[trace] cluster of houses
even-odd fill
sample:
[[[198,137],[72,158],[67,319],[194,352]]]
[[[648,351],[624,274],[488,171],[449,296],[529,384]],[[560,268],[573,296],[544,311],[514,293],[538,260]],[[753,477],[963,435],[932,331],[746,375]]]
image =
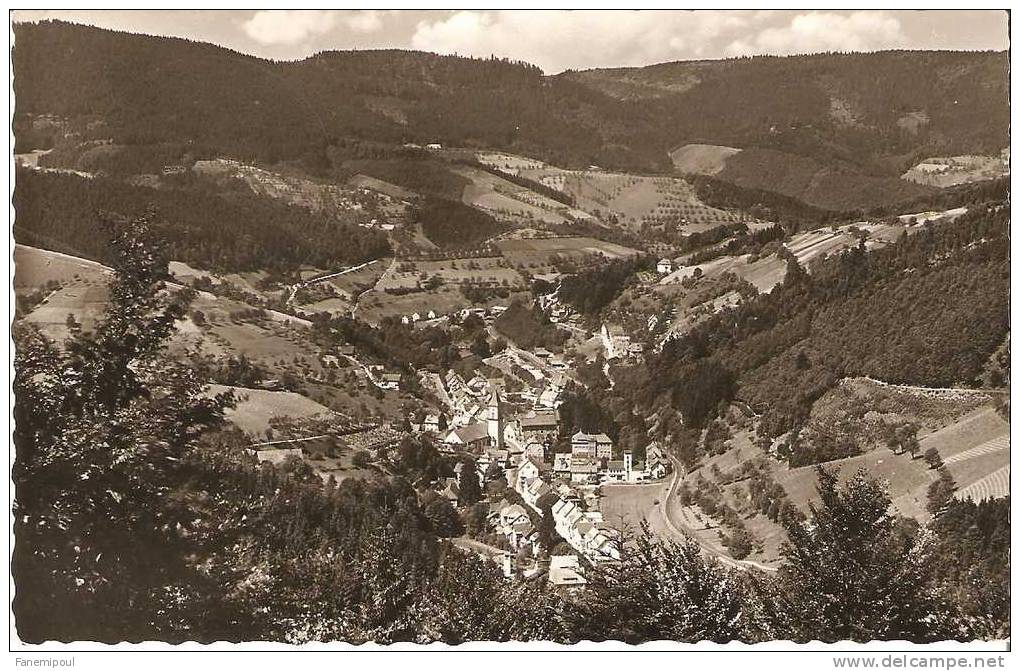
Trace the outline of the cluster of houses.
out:
[[[358,225],[364,228],[377,229],[384,231],[394,231],[397,225],[391,222],[381,221],[377,218],[373,218],[369,221],[359,223]]]
[[[527,454],[544,458],[546,445],[558,430],[558,412],[553,408],[538,408],[514,415],[511,407],[503,401],[498,388],[492,381],[477,377],[466,383],[451,371],[448,375],[448,393],[454,406],[465,410],[453,417],[448,433],[442,440],[441,447],[448,451],[466,450],[481,454],[480,462],[495,461],[504,469],[509,468]],[[486,387],[490,389],[488,401],[484,409],[484,416],[475,390]]]
[[[494,532],[505,538],[509,548],[520,559],[536,560],[542,550],[539,530],[534,521],[535,517],[552,516],[556,532],[570,546],[572,553],[551,554],[548,573],[548,580],[556,586],[575,587],[585,585],[580,558],[591,564],[620,559],[620,534],[603,521],[601,512],[597,508],[597,500],[587,499],[575,488],[548,479],[548,469],[538,457],[528,456],[516,467],[508,470],[509,481],[524,503],[511,502],[504,498],[490,505],[488,519]],[[524,572],[526,576],[537,569],[537,562],[532,570]]]
[[[539,306],[546,314],[551,322],[556,323],[568,323],[578,315],[570,306],[563,304],[559,299],[557,290],[556,292],[540,295],[538,299]],[[553,281],[560,276],[557,272],[544,275],[535,275],[534,278],[549,278],[545,281]]]
[[[508,451],[509,457],[519,456],[529,449],[529,443],[543,443],[558,431],[558,415],[556,411],[563,388],[546,380],[544,384],[535,384],[516,394],[525,410],[519,410],[504,402],[499,391],[505,387],[501,379],[488,379],[477,374],[468,381],[451,369],[443,376],[427,373],[422,382],[431,388],[452,415],[440,444],[448,451],[463,449],[478,451],[482,448],[491,447]],[[441,435],[440,427],[443,418],[436,415],[434,421],[427,418],[423,429]]]
[[[429,310],[428,312],[423,314],[418,312],[414,312],[408,315],[403,315],[401,318],[401,322],[406,325],[416,323],[423,320],[431,320],[439,318],[441,315],[434,310]]]
[[[537,556],[540,548],[538,531],[533,520],[535,516],[552,515],[556,531],[578,556],[591,563],[620,559],[619,533],[604,522],[598,503],[598,484],[610,482],[637,482],[664,477],[670,469],[668,460],[659,445],[649,446],[645,463],[636,463],[629,451],[623,453],[622,459],[614,460],[614,443],[607,434],[578,432],[571,436],[571,452],[548,455],[549,446],[560,428],[556,409],[533,409],[523,414],[509,415],[498,390],[492,388],[483,420],[477,419],[452,428],[442,442],[449,451],[470,451],[476,455],[475,464],[481,478],[496,466],[505,474],[508,485],[518,493],[523,504],[502,500],[490,506],[489,521],[495,531],[504,537],[512,550],[523,556]],[[556,559],[561,565],[556,572],[550,568],[550,580],[564,585],[583,584],[583,575],[570,569],[570,559]],[[441,493],[453,502],[458,499],[457,478],[450,478]],[[449,385],[454,396],[473,397],[470,383]],[[435,431],[441,424],[439,416],[428,415],[422,428]]]
[[[479,456],[477,461],[482,472],[493,462],[505,470],[516,467],[529,458],[545,464],[549,455],[552,459],[549,469],[555,476],[573,484],[598,484],[606,482],[637,482],[664,477],[670,471],[670,462],[656,443],[647,448],[646,461],[635,463],[631,452],[625,450],[619,459],[614,459],[614,443],[606,434],[578,432],[571,437],[571,451],[548,455],[549,448],[559,431],[559,415],[555,408],[536,407],[524,412],[512,413],[491,381],[478,377],[466,382],[451,370],[446,377],[446,387],[450,404],[464,410],[452,419],[441,442],[441,448],[448,452],[469,451]],[[440,434],[443,417],[433,414],[426,417],[420,429]],[[490,388],[488,403],[482,416],[482,407],[479,403],[479,390]]]
[[[510,503],[504,499],[490,506],[489,521],[495,531],[506,538],[511,548],[516,551],[518,558],[537,558],[540,548],[538,533],[527,510],[519,503]],[[579,554],[554,554],[549,557],[548,580],[553,586],[568,588],[583,587],[587,582],[582,569]],[[509,553],[505,553],[499,558],[505,576],[509,578],[513,575],[514,561]],[[532,577],[541,571],[536,561],[530,569],[523,571],[524,577]],[[584,529],[593,528],[597,522],[580,524]]]
[[[510,485],[518,492],[525,503],[540,515],[552,514],[556,531],[576,553],[592,563],[620,559],[619,533],[604,522],[601,511],[586,507],[579,491],[565,483],[557,483],[544,462],[530,455],[508,473]]]
[[[644,352],[644,347],[642,343],[632,343],[630,338],[619,325],[603,323],[599,333],[600,340],[605,352],[605,360],[610,361],[616,359],[621,359],[633,356],[641,356]]]
[[[603,433],[595,434],[576,432],[571,439],[571,452],[554,454],[552,468],[555,475],[576,484],[596,484],[610,482],[627,482],[632,483],[662,478],[670,471],[670,463],[661,449],[657,444],[649,445],[646,454],[646,461],[635,463],[631,451],[624,451],[621,459],[613,460],[614,447],[611,439]]]
[[[491,323],[494,319],[507,310],[507,307],[498,305],[487,308],[464,308],[453,313],[462,320],[472,315],[480,317],[487,323]],[[450,316],[450,315],[439,313],[434,310],[429,310],[426,312],[415,312],[401,316],[401,322],[404,324],[414,324],[419,322],[428,321]]]
[[[502,351],[483,360],[487,365],[521,381],[527,387],[521,394],[533,404],[545,407],[558,407],[559,398],[567,381],[565,371],[570,367],[562,354],[555,354],[541,347],[537,348],[532,352],[509,346]]]

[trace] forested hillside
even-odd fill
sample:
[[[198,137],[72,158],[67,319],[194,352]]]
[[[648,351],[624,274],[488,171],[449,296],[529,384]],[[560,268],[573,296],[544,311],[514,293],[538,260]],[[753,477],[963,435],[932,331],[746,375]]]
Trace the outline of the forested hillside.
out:
[[[197,178],[182,179],[176,188],[149,188],[102,177],[86,178],[76,175],[19,169],[13,201],[16,213],[15,238],[17,242],[109,262],[109,250],[96,226],[96,214],[102,212],[134,217],[152,209],[159,220],[156,231],[167,242],[173,258],[201,267],[229,272],[264,269],[292,270],[304,264],[327,268],[374,259],[390,251],[385,235],[335,218],[257,195],[246,188],[225,189]]]
[[[675,129],[691,140],[736,147],[759,146],[809,156],[827,163],[831,158],[880,169],[884,161],[917,154],[994,153],[1008,144],[1008,54],[1002,53],[892,51],[866,54],[827,54],[666,63],[644,67],[566,72],[561,77],[582,83],[621,100],[640,101],[673,112]]]
[[[679,442],[685,460],[697,460],[697,433],[715,413],[719,404],[740,397],[762,413],[759,431],[772,438],[801,425],[815,400],[844,376],[871,376],[890,382],[935,386],[977,385],[985,363],[1003,341],[1009,329],[1009,205],[1002,191],[997,200],[989,201],[954,222],[933,225],[886,248],[867,252],[861,246],[813,265],[810,275],[790,257],[786,279],[773,291],[703,322],[642,365],[621,373],[613,393],[619,398],[627,398],[657,416],[660,435],[687,436]],[[623,425],[644,422],[623,411],[617,420]]]
[[[862,55],[824,55],[663,64],[640,69],[573,72],[547,78],[535,66],[501,60],[478,60],[402,51],[326,52],[298,62],[269,62],[213,46],[177,39],[132,35],[56,22],[15,25],[14,59],[17,127],[25,129],[28,116],[48,114],[94,122],[80,125],[83,135],[131,145],[186,140],[207,151],[266,161],[319,156],[342,138],[364,138],[379,142],[441,142],[448,145],[496,147],[538,157],[559,165],[669,170],[668,151],[689,141],[779,150],[826,164],[841,160],[868,175],[895,176],[921,156],[997,152],[1008,143],[1007,59],[1004,53],[890,52]]]
[[[434,243],[444,249],[470,249],[475,248],[481,243],[505,229],[489,214],[470,207],[457,200],[429,197],[412,211],[413,220],[420,225],[423,233]]]
[[[714,178],[746,188],[769,191],[791,197],[809,206],[832,211],[857,211],[898,203],[928,194],[933,190],[899,178],[867,175],[842,160],[834,160],[830,166],[808,157],[767,149],[749,149],[732,156]]]

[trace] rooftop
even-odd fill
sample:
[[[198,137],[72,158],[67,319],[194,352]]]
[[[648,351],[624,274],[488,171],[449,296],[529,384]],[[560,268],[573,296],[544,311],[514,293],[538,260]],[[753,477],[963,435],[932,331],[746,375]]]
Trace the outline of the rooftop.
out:
[[[586,584],[586,580],[581,573],[579,558],[575,555],[555,555],[550,558],[549,578],[549,582],[557,586],[576,586]]]

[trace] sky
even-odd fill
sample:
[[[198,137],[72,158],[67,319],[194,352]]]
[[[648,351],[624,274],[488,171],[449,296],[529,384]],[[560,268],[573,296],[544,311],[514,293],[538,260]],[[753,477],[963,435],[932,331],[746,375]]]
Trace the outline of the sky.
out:
[[[498,56],[531,62],[550,74],[569,69],[634,66],[678,60],[711,59],[762,54],[782,55],[831,51],[869,51],[893,49],[1007,50],[1008,26],[1006,11],[852,10],[785,11],[759,10],[638,11],[362,10],[32,10],[14,12],[14,21],[32,21],[53,18],[131,32],[181,37],[218,44],[238,51],[276,60],[299,59],[324,50],[399,48],[478,57]]]

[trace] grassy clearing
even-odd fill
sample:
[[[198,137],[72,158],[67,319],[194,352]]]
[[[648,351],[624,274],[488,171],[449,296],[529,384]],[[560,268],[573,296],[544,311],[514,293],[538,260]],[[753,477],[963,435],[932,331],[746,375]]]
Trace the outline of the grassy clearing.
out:
[[[908,454],[897,454],[885,449],[877,449],[864,455],[827,462],[824,466],[829,469],[837,469],[841,479],[847,479],[860,469],[866,470],[871,476],[887,483],[889,496],[895,500],[918,491],[924,492],[935,477],[922,458],[913,458]],[[785,488],[792,503],[806,512],[811,502],[817,502],[817,479],[814,465],[795,469],[779,470],[775,473],[776,480]],[[921,510],[918,510],[912,496],[899,502],[907,505],[899,511],[906,516],[916,516],[923,512],[923,495],[921,501]]]
[[[932,447],[936,448],[943,460],[1000,437],[1009,435],[1009,424],[998,415],[993,408],[985,407],[969,414],[960,420],[928,436],[921,440],[921,449],[926,450]]]
[[[366,292],[360,300],[356,317],[372,324],[377,324],[386,317],[393,316],[399,317],[416,313],[424,316],[431,309],[442,316],[472,305],[455,286],[442,286],[435,290],[415,292],[403,295],[393,295],[377,290]]]
[[[552,237],[548,238],[511,239],[498,240],[495,244],[513,266],[522,266],[549,265],[556,256],[565,258],[578,257],[599,254],[609,259],[624,258],[636,255],[637,251],[624,246],[588,237]]]
[[[16,291],[31,290],[40,287],[52,280],[62,284],[79,281],[88,282],[105,282],[113,272],[106,266],[89,260],[42,249],[16,244],[14,251],[15,274],[14,287]]]
[[[429,278],[439,278],[442,282],[455,285],[469,283],[491,284],[522,288],[525,281],[514,268],[503,267],[507,262],[502,257],[467,257],[454,259],[430,261],[411,261],[399,262],[379,280],[376,288],[380,290],[390,289],[413,288]]]
[[[716,226],[741,219],[740,215],[706,205],[700,201],[689,183],[682,179],[670,177],[648,177],[623,173],[605,172],[597,169],[583,170],[566,170],[524,157],[498,153],[483,153],[478,155],[479,160],[500,170],[529,179],[573,197],[578,210],[605,221],[614,220],[620,225],[635,231],[643,224],[665,224],[678,227],[685,233],[707,230]],[[495,209],[516,210],[519,216],[549,221],[549,214],[540,214],[522,207],[518,202],[525,199],[522,195],[496,185],[477,182],[478,186],[465,190],[465,202]],[[532,200],[530,192],[526,201],[537,206],[541,212],[559,216],[562,206],[546,199]],[[728,149],[703,145],[712,151],[702,150],[700,155]],[[519,204],[510,203],[516,199]]]
[[[655,510],[665,498],[667,482],[636,485],[630,484],[607,484],[602,486],[601,493],[600,506],[605,522],[617,528],[634,532],[638,531],[643,522],[661,525],[660,513]]]
[[[747,254],[737,256],[722,256],[702,264],[682,267],[661,280],[661,284],[677,283],[691,276],[700,268],[704,276],[715,277],[731,272],[753,285],[761,292],[768,292],[785,278],[786,263],[774,254],[768,254],[760,258],[754,258]],[[792,236],[785,245],[796,257],[800,265],[806,268],[817,258],[837,254],[857,244],[857,238],[849,230],[849,226],[844,226],[835,231],[824,229],[802,233]],[[873,227],[859,226],[870,233],[868,247],[873,248],[887,244],[902,234],[905,229],[901,226],[882,225]]]
[[[207,394],[214,395],[231,390],[235,391],[240,399],[235,408],[228,410],[225,414],[226,419],[251,435],[263,435],[268,427],[271,417],[284,416],[298,419],[330,414],[330,409],[297,393],[233,387],[210,384]]]
[[[457,166],[452,170],[471,182],[464,188],[461,202],[487,211],[498,219],[517,222],[521,220],[538,221],[553,224],[562,224],[567,220],[560,212],[568,209],[563,204],[485,171],[467,166]]]
[[[82,279],[71,281],[50,294],[44,301],[25,317],[25,321],[36,325],[44,335],[57,342],[63,341],[69,334],[67,323],[68,315],[73,315],[84,330],[91,330],[104,315],[108,304],[109,295],[106,283],[100,280]]]
[[[325,281],[331,284],[339,290],[353,296],[372,287],[386,271],[392,260],[388,258],[382,258],[369,265],[354,271],[333,277]]]
[[[740,149],[718,145],[702,144],[689,144],[678,148],[669,153],[670,158],[675,168],[682,173],[689,173],[713,176],[724,168],[726,160],[733,155],[739,153]]]

